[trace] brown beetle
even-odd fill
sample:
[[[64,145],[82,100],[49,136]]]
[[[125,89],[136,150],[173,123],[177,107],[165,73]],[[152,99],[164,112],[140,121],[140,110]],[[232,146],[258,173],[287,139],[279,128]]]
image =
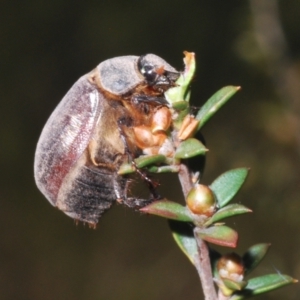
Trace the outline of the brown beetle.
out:
[[[146,149],[158,147],[163,143],[164,137],[163,131],[170,125],[168,113],[163,117],[159,116],[164,114],[161,109],[166,108],[168,104],[164,96],[164,92],[174,85],[179,76],[178,72],[161,58],[153,54],[149,54],[142,56],[126,56],[113,58],[100,63],[93,71],[81,77],[72,87],[56,108],[46,123],[38,142],[35,155],[34,172],[37,186],[50,202],[72,218],[95,225],[105,210],[109,209],[116,199],[130,207],[143,207],[149,200],[127,197],[128,179],[117,174],[120,164],[126,160],[136,157]],[[150,139],[146,134],[150,129]]]

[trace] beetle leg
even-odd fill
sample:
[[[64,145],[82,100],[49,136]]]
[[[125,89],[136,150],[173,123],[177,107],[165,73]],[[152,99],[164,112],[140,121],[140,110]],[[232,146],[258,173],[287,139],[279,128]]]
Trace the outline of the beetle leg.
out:
[[[158,194],[157,193],[155,189],[153,190],[149,199],[144,199],[132,197],[128,197],[126,196],[128,192],[129,186],[130,181],[127,181],[125,186],[124,193],[124,198],[122,199],[118,199],[117,201],[131,208],[138,209],[139,209],[148,205],[155,201],[162,199],[162,197]]]
[[[125,152],[126,155],[127,153],[129,160],[130,158],[131,163],[136,171],[140,176],[146,183],[148,187],[151,194],[151,197],[156,200],[161,199],[161,196],[157,193],[156,188],[158,185],[158,183],[149,178],[146,173],[139,169],[135,162],[131,152],[130,151],[127,141],[125,132],[123,128],[123,127],[128,125],[128,121],[122,118],[118,120],[118,131],[119,129],[120,136],[124,144]]]
[[[91,139],[88,145],[88,152],[91,160],[94,165],[98,166],[98,164],[95,159],[95,157],[97,146],[97,142],[93,139]]]
[[[152,201],[162,199],[162,198],[158,193],[156,189],[157,188],[159,184],[158,182],[153,180],[147,176],[146,172],[144,172],[140,169],[137,166],[134,160],[132,160],[132,164],[134,167],[136,171],[143,180],[144,181],[145,181],[148,187],[150,194],[150,199],[148,200],[143,200],[145,202],[149,201],[152,202]],[[139,201],[143,201],[140,198]],[[127,201],[126,199],[125,201]]]

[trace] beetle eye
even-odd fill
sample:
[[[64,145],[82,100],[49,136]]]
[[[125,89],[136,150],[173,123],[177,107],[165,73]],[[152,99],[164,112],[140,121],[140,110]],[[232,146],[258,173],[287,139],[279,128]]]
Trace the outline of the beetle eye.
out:
[[[148,84],[148,85],[152,85],[155,84],[158,76],[157,72],[155,71],[155,67],[151,64],[145,60],[144,56],[141,56],[138,60],[138,68],[141,73],[144,77]]]
[[[139,71],[143,76],[147,85],[160,92],[164,92],[165,91],[169,88],[173,86],[178,77],[181,74],[175,71],[169,71],[165,69],[165,66],[163,62],[159,62],[157,63],[161,65],[159,66],[158,66],[152,63],[148,60],[146,58],[147,55],[143,55],[138,58],[137,65],[137,67]]]

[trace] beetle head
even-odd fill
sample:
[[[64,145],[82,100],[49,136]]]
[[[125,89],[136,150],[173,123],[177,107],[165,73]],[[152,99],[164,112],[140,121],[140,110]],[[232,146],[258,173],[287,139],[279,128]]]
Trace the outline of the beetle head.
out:
[[[175,86],[175,82],[178,78],[180,74],[171,67],[170,66],[171,70],[168,70],[169,66],[166,62],[162,61],[161,60],[160,65],[156,64],[158,63],[157,58],[161,59],[160,58],[151,54],[149,54],[140,56],[138,60],[137,65],[139,71],[143,76],[148,86],[150,86],[159,91],[164,91],[173,86]]]

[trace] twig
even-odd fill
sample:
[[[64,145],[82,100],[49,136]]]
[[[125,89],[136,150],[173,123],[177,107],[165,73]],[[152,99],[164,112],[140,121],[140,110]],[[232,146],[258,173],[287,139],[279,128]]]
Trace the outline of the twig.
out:
[[[195,236],[198,247],[198,257],[196,258],[194,263],[201,281],[203,292],[206,300],[218,300],[214,285],[211,267],[209,252],[208,247],[206,242],[205,242],[196,235]],[[185,198],[193,186],[190,172],[188,168],[185,164],[180,164],[179,178]]]
[[[206,300],[214,300],[218,299],[214,285],[213,279],[209,254],[209,251],[207,243],[200,238],[195,234],[195,237],[197,241],[198,249],[198,253],[199,255],[197,260],[195,260],[195,266],[198,272],[201,282],[204,295]]]
[[[185,164],[182,163],[180,166],[180,170],[178,174],[181,185],[185,199],[187,196],[187,195],[191,189],[192,189],[193,185],[191,178],[191,176],[190,172],[188,168]]]

